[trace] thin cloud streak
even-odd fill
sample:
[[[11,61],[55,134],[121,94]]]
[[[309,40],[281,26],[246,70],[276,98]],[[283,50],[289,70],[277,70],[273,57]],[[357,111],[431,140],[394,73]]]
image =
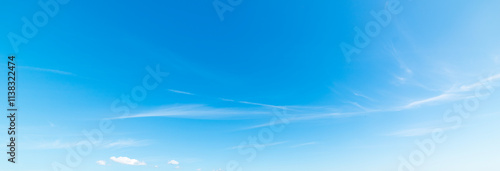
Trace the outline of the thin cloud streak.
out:
[[[240,103],[254,105],[266,107],[268,107],[282,109],[287,109],[287,108],[283,106],[279,106],[264,104],[251,102],[245,101],[237,101]]]
[[[359,93],[353,92],[354,95],[360,97],[364,98],[371,101],[375,101],[375,100],[369,97]]]
[[[224,98],[216,98],[219,100],[228,102],[232,102],[244,104],[260,106],[265,107],[277,108],[282,109],[286,109],[286,107],[282,106],[278,106],[274,105],[266,104],[259,103],[246,101],[238,101],[230,99]],[[184,91],[171,89],[169,89],[167,90],[176,93],[190,95],[196,95],[196,94]]]
[[[402,108],[404,109],[408,109],[421,106],[422,105],[432,103],[439,102],[447,100],[450,100],[459,99],[459,96],[452,94],[447,93],[443,93],[443,94],[429,98],[412,102]]]
[[[196,95],[195,94],[183,91],[171,89],[168,89],[168,91],[169,91],[180,94],[192,95]]]
[[[293,115],[288,115],[285,119],[287,120],[281,120],[271,123],[265,123],[238,129],[239,130],[246,130],[270,126],[273,124],[282,124],[286,123],[327,118],[338,117],[345,117],[363,114],[382,112],[393,112],[407,110],[431,104],[438,104],[447,101],[451,101],[463,99],[471,96],[465,94],[472,92],[475,88],[485,84],[482,82],[492,82],[500,79],[500,74],[496,74],[472,84],[460,86],[459,89],[455,87],[438,95],[428,98],[414,101],[402,106],[390,107],[383,109],[368,109],[353,101],[352,104],[364,110],[360,112],[334,112],[326,111],[330,107],[318,107],[319,111],[312,112],[308,111],[296,111],[297,113]],[[210,107],[203,105],[174,105],[153,111],[141,113],[133,115],[117,117],[111,119],[126,119],[133,118],[156,117],[188,118],[197,119],[227,119],[260,117],[264,116],[266,117],[270,116],[271,112],[262,108],[256,109],[218,108]],[[291,110],[289,107],[278,106],[244,101],[237,101],[219,98],[219,100],[230,101],[237,103],[247,104],[259,106]],[[299,106],[293,108],[311,108],[307,106]],[[363,96],[357,93],[357,96],[363,97]],[[309,113],[316,113],[314,114],[307,114]]]
[[[269,111],[257,109],[252,109],[230,108],[218,108],[210,107],[203,105],[173,105],[171,106],[167,106],[163,108],[149,112],[146,112],[132,115],[116,117],[110,119],[126,119],[135,118],[158,117],[186,118],[195,119],[228,119],[249,118],[272,114]]]
[[[402,106],[390,107],[383,109],[366,109],[362,112],[341,112],[313,114],[307,116],[303,116],[306,115],[301,113],[302,117],[297,117],[298,115],[286,119],[288,123],[300,121],[319,119],[327,118],[337,116],[352,116],[362,114],[374,113],[379,112],[393,112],[407,110],[431,104],[436,104],[441,103],[445,101],[452,101],[464,99],[471,96],[464,93],[469,93],[484,84],[484,82],[492,82],[500,79],[500,74],[496,74],[488,77],[477,82],[472,84],[462,86],[458,89],[452,87],[450,90],[446,91],[439,95],[425,99],[415,101],[411,102],[406,105]],[[253,129],[270,126],[274,124],[283,124],[283,122],[279,121],[278,122],[268,123],[261,124],[243,128],[238,130],[246,130]],[[363,109],[364,107],[358,104],[353,102],[352,104]]]
[[[463,85],[458,88],[454,87],[453,87],[439,95],[425,99],[412,102],[411,102],[407,105],[401,108],[401,110],[406,109],[410,109],[416,107],[433,103],[434,104],[445,101],[452,101],[464,99],[468,97],[470,97],[470,95],[466,95],[466,93],[471,93],[477,88],[484,86],[488,87],[493,85],[485,85],[486,81],[487,82],[491,83],[500,79],[500,74],[496,74],[480,80],[477,82],[467,85]]]

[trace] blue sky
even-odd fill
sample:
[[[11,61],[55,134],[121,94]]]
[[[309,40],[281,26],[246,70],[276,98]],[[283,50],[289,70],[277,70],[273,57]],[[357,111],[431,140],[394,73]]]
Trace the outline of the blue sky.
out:
[[[500,135],[494,133],[499,129],[500,42],[499,1],[432,1],[428,0],[372,1],[240,1],[217,1],[233,10],[224,12],[222,21],[214,7],[214,1],[149,1],[135,2],[113,1],[39,1],[57,3],[48,10],[57,11],[50,15],[34,0],[5,2],[0,8],[3,23],[0,56],[16,55],[18,83],[18,155],[16,164],[7,163],[7,155],[1,155],[2,167],[10,171],[54,171],[54,163],[61,163],[71,170],[121,170],[125,171],[184,170],[231,170],[229,165],[246,170],[272,171],[281,170],[405,170],[405,160],[417,170],[427,171],[450,170],[499,170]],[[343,42],[355,46],[356,27],[366,32],[365,26],[377,20],[369,12],[387,11],[398,3],[399,14],[392,14],[387,26],[380,28],[378,34],[369,38],[370,42],[347,60],[340,46]],[[103,137],[87,154],[78,153],[81,158],[74,166],[68,166],[67,157],[90,141],[81,131],[100,130]],[[47,22],[34,27],[38,30],[26,38],[24,17],[30,22],[43,19],[44,14]],[[417,143],[432,140],[435,148],[421,161],[414,157],[424,152]],[[114,129],[108,132],[101,131],[99,125],[103,121],[110,122]],[[13,33],[27,40],[18,44],[12,42]],[[444,143],[431,138],[441,129]],[[1,133],[0,137],[7,142],[7,133]],[[154,87],[145,89],[144,80]],[[465,110],[467,114],[456,113],[458,109]]]

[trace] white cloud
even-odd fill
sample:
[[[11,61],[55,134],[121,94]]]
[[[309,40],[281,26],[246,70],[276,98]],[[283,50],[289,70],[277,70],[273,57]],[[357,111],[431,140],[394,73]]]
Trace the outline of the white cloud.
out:
[[[407,66],[405,62],[401,59],[399,51],[395,48],[394,43],[391,41],[387,48],[394,58],[398,64],[400,68],[408,74],[413,74],[413,71]]]
[[[172,160],[167,163],[167,164],[178,165],[179,163],[179,162],[175,160]]]
[[[351,104],[365,111],[371,111],[371,110],[363,106],[356,102],[348,101],[347,103]]]
[[[145,162],[141,162],[135,159],[131,159],[127,157],[114,157],[114,156],[110,158],[111,160],[116,162],[119,163],[129,165],[146,165],[146,163]]]
[[[282,109],[286,109],[286,107],[282,106],[278,106],[266,104],[257,103],[245,101],[237,101],[240,103],[254,105],[268,107]]]
[[[106,161],[102,160],[100,160],[96,162],[98,165],[106,165]]]
[[[360,93],[353,92],[354,95],[360,97],[364,98],[371,101],[375,101],[375,100],[371,98]]]
[[[483,86],[484,86],[485,82],[486,84],[491,83],[500,79],[500,74],[495,74],[497,75],[492,75],[477,82],[469,85],[465,85],[461,86],[460,87],[458,90],[454,90],[457,91],[462,92],[471,91],[478,87]]]
[[[179,166],[174,167],[177,169],[178,169],[181,167]]]
[[[491,83],[500,79],[500,74],[495,74],[497,75],[491,75],[488,77],[480,80],[474,83],[460,86],[455,86],[446,91],[439,95],[425,99],[412,102],[405,106],[401,108],[403,109],[407,109],[411,108],[418,107],[425,104],[433,104],[445,101],[450,101],[463,99],[469,97],[471,97],[470,93],[472,93],[478,88],[485,85],[492,86]],[[469,95],[465,94],[469,93]]]
[[[447,93],[443,93],[443,94],[429,98],[412,102],[402,108],[407,109],[420,106],[421,105],[426,104],[439,102],[447,100],[453,100],[457,98],[457,95]]]
[[[247,118],[252,117],[263,116],[271,114],[268,110],[258,109],[234,108],[216,108],[203,105],[192,105],[172,105],[161,108],[150,112],[146,112],[132,115],[113,118],[112,119],[142,118],[145,117],[170,117],[179,118],[202,119],[214,119],[243,118]]]
[[[171,89],[168,89],[168,91],[169,91],[180,94],[192,95],[196,95],[195,94],[183,91]]]

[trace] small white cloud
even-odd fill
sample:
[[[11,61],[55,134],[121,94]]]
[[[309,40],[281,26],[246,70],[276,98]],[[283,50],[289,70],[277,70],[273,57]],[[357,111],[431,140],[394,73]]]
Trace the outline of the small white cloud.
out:
[[[118,163],[129,165],[146,165],[146,163],[145,162],[141,162],[135,159],[131,159],[127,157],[114,157],[114,156],[110,158],[112,160]]]
[[[201,168],[195,170],[200,171],[201,171]]]
[[[98,165],[106,165],[106,161],[102,160],[100,160],[96,162]]]
[[[156,165],[153,167],[158,168],[158,166]]]
[[[174,167],[177,169],[178,169],[181,167],[179,166]]]
[[[177,165],[179,164],[179,162],[175,160],[172,160],[168,162],[168,164]]]

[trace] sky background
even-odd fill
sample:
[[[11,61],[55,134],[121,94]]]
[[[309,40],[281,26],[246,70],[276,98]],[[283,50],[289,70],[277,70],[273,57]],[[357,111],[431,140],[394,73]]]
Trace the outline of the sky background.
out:
[[[35,0],[9,1],[0,4],[1,21],[0,56],[16,55],[18,114],[18,151],[16,164],[7,163],[7,154],[0,155],[0,166],[8,171],[50,171],[54,162],[65,163],[69,149],[77,149],[76,143],[87,140],[81,131],[98,129],[101,120],[111,120],[115,129],[102,139],[74,170],[114,170],[127,171],[184,170],[201,171],[226,170],[228,161],[236,161],[243,170],[252,171],[346,170],[375,171],[398,170],[402,158],[406,158],[419,147],[414,142],[429,139],[435,128],[445,129],[446,142],[436,144],[435,150],[416,169],[421,171],[468,170],[500,171],[499,100],[500,65],[499,0],[461,1],[400,0],[401,13],[392,16],[391,22],[347,63],[339,46],[342,41],[353,45],[354,27],[364,28],[367,23],[375,20],[369,12],[387,9],[389,2],[380,0],[364,1],[282,1],[246,0],[224,13],[224,20],[220,19],[211,0],[195,1],[70,1],[66,4],[59,4],[59,11],[25,44],[19,44],[17,53],[8,38],[10,32],[22,36],[23,16],[31,21],[34,14],[43,10]],[[144,100],[136,101],[137,107],[128,107],[128,115],[112,110],[114,101],[130,94],[135,86],[142,86],[143,78],[149,75],[148,66],[169,73],[157,87],[148,91]],[[479,106],[457,127],[444,117],[447,111],[471,98],[478,99]],[[258,142],[262,150],[240,145],[270,129],[269,122],[284,112],[285,123],[277,123],[284,130],[272,133],[272,141]],[[487,97],[476,97],[475,91],[485,79],[494,91]],[[240,149],[258,151],[252,160]],[[5,130],[0,137],[6,144],[8,138]],[[1,126],[6,130],[9,123],[4,117]],[[6,95],[6,86],[0,92]],[[3,70],[7,74],[7,64]]]

